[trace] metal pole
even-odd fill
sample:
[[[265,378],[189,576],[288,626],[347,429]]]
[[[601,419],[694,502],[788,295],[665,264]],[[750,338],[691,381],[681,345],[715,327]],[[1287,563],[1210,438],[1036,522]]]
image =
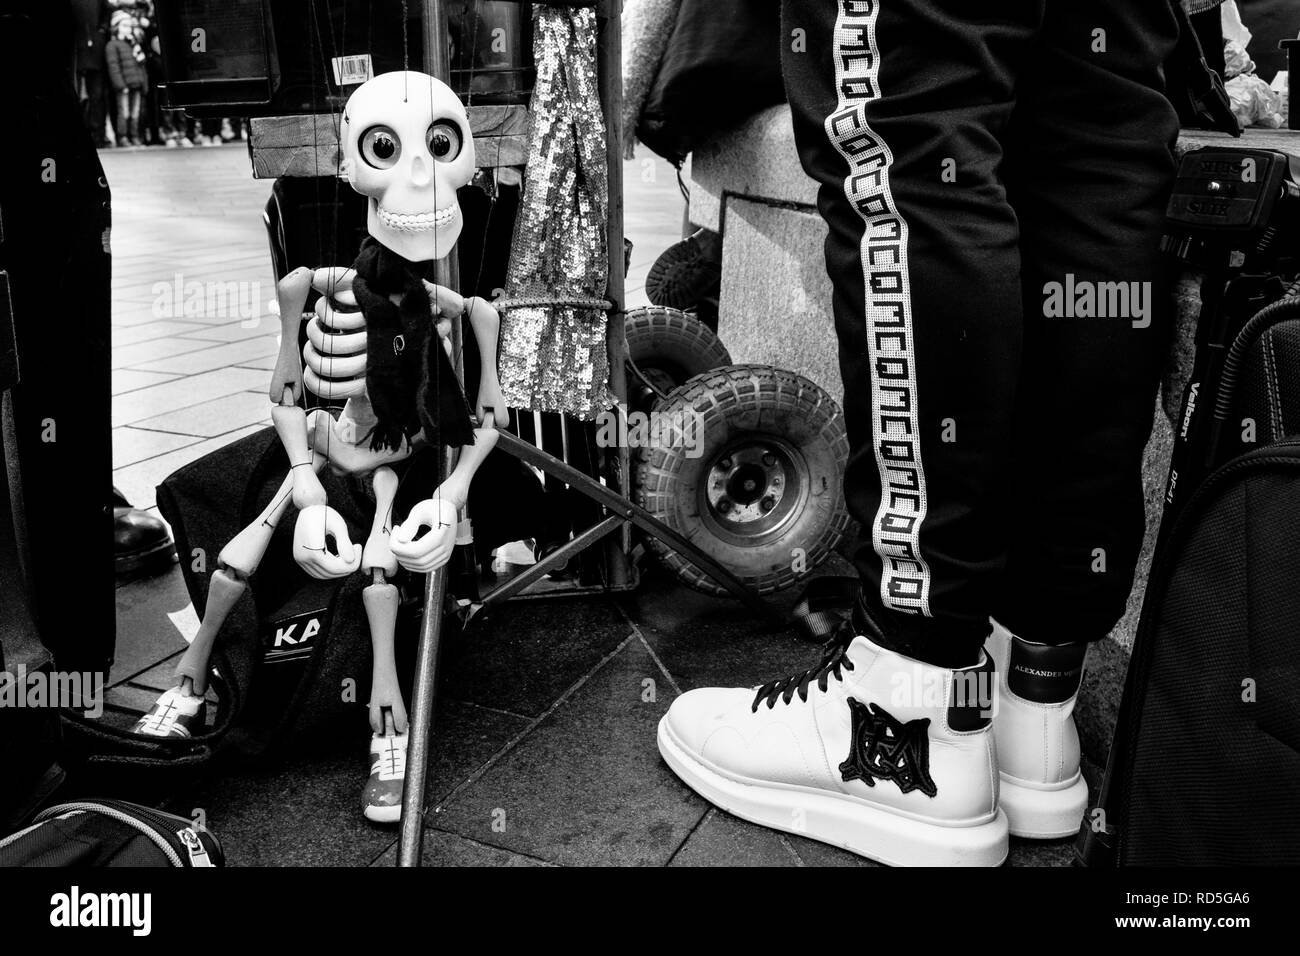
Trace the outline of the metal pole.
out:
[[[418,645],[410,716],[406,778],[403,792],[398,851],[398,865],[402,867],[419,867],[422,848],[426,782],[436,698],[437,667],[441,642],[442,616],[448,571],[445,565],[426,577],[423,614]]]
[[[627,401],[625,318],[625,277],[622,114],[623,92],[622,87],[621,0],[602,0],[598,13],[597,80],[606,133],[608,198],[607,221],[607,253],[608,273],[606,297],[613,305],[608,314],[607,342],[610,370],[610,387],[618,402],[625,406]],[[631,578],[627,555],[631,548],[631,528],[625,527],[617,539],[607,539],[606,550],[610,586],[617,588],[625,587]],[[613,455],[618,491],[625,496],[630,494],[630,457],[628,448],[619,444]]]
[[[421,861],[426,781],[436,697],[437,670],[448,569],[445,565],[427,576],[408,731],[407,769],[402,802],[397,864],[401,867],[418,867]],[[424,72],[444,82],[449,82],[449,66],[446,43],[448,35],[446,11],[443,0],[423,0],[422,9]],[[459,288],[459,271],[455,248],[435,264],[435,283],[453,290]],[[458,375],[463,375],[459,320],[453,322],[453,362]],[[455,453],[448,449],[438,476],[440,483],[455,465]]]

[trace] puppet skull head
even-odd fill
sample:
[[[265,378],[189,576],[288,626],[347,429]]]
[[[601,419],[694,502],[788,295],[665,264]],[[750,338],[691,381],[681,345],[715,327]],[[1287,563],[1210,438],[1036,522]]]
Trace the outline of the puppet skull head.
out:
[[[439,80],[421,72],[399,71],[382,74],[364,83],[350,97],[345,108],[340,132],[345,162],[344,174],[355,190],[369,198],[367,230],[378,242],[412,262],[443,258],[450,252],[463,226],[455,190],[469,183],[475,172],[475,154],[466,111],[453,91]]]

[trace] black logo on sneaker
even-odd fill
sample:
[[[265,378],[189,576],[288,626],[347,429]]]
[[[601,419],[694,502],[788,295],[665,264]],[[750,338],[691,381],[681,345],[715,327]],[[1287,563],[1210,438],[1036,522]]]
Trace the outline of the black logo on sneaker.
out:
[[[848,700],[852,723],[852,742],[849,756],[839,767],[844,782],[859,779],[874,788],[874,779],[894,781],[903,793],[918,790],[931,797],[937,796],[937,788],[929,773],[928,742],[929,717],[900,723],[877,704],[865,705],[850,696]]]

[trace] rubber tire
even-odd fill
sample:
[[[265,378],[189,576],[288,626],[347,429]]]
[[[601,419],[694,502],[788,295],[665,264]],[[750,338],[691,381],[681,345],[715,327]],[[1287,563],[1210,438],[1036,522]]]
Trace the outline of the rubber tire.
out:
[[[715,332],[693,315],[674,309],[662,307],[648,307],[631,310],[626,314],[625,329],[629,357],[639,370],[665,391],[670,383],[673,389],[699,374],[732,364],[731,356]]]
[[[696,376],[668,395],[655,410],[661,415],[690,414],[701,417],[703,454],[691,459],[683,447],[637,449],[633,483],[635,501],[763,595],[792,586],[825,561],[842,539],[850,522],[843,491],[843,475],[848,456],[848,442],[840,407],[827,392],[802,375],[765,365],[733,365]],[[750,548],[723,539],[698,511],[699,487],[719,453],[736,441],[751,437],[774,437],[798,452],[807,468],[807,497],[773,537]],[[646,535],[646,545],[664,567],[690,588],[713,595],[726,594],[712,579],[653,536]],[[793,568],[794,548],[803,548],[806,559],[798,572]]]
[[[705,299],[719,296],[721,278],[721,263],[709,257],[721,254],[721,236],[712,232],[713,240],[702,243],[700,237],[707,230],[701,230],[667,247],[650,267],[645,280],[645,293],[652,304],[685,310],[694,308]]]

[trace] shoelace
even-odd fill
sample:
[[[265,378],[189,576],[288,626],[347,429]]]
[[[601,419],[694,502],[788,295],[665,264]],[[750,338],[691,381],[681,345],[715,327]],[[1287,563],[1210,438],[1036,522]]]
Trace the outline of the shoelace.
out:
[[[156,736],[173,736],[177,735],[190,736],[188,729],[182,725],[182,720],[195,716],[197,711],[182,710],[176,702],[184,699],[169,689],[156,701],[154,706],[141,722],[138,732],[145,735]]]
[[[378,776],[381,781],[397,779],[404,777],[406,758],[406,748],[397,746],[395,740],[390,740],[384,746],[380,753]]]
[[[789,705],[797,692],[802,702],[807,702],[808,687],[814,680],[821,691],[827,691],[829,677],[833,675],[838,680],[843,681],[842,669],[853,670],[855,666],[846,655],[850,644],[855,636],[853,628],[845,621],[837,629],[825,646],[824,654],[819,664],[801,673],[764,684],[758,690],[751,708],[755,713],[765,700],[769,709],[773,708],[779,698]]]
[[[175,736],[174,731],[184,730],[178,727],[178,716],[174,714],[150,713],[141,723],[138,733],[150,736]]]

